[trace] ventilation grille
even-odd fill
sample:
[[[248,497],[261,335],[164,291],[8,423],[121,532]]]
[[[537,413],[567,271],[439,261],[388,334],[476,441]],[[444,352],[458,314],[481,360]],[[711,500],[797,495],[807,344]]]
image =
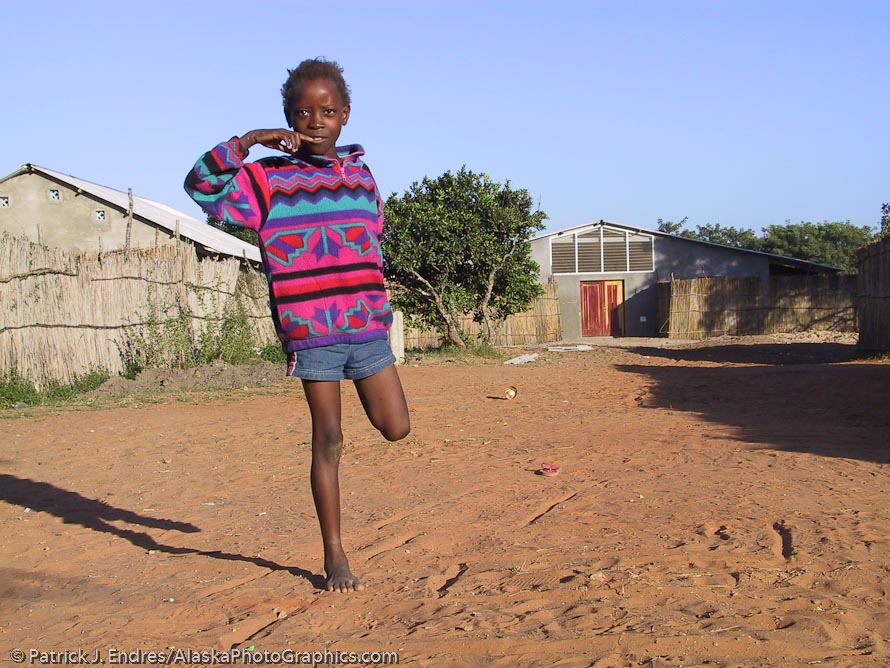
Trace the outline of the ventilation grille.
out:
[[[654,271],[653,252],[653,237],[646,234],[621,231],[602,226],[581,234],[553,239],[551,243],[551,270],[553,274],[649,272]]]

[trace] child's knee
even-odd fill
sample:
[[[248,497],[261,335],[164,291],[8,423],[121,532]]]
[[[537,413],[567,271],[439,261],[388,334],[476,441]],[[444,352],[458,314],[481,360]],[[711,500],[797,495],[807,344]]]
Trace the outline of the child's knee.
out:
[[[383,436],[389,441],[394,442],[404,439],[410,432],[410,422],[406,421],[395,425],[388,425],[380,430]]]
[[[331,428],[313,436],[313,452],[321,456],[324,460],[335,463],[339,461],[342,455],[344,447],[342,432],[339,428]]]
[[[332,464],[338,464],[342,456],[344,445],[342,439],[337,441],[321,443],[316,449],[314,453],[320,457],[325,463]]]

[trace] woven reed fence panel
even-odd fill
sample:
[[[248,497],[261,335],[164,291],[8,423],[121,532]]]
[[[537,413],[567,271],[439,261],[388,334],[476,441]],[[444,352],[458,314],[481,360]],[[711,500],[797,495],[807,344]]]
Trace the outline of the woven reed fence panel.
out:
[[[75,256],[34,244],[25,239],[3,234],[0,243],[0,374],[14,371],[40,388],[54,381],[65,384],[97,368],[116,375],[124,371],[126,351],[132,347],[135,334],[143,333],[150,319],[161,324],[188,312],[195,337],[210,323],[221,321],[227,307],[234,307],[233,299],[238,299],[260,343],[276,339],[268,312],[265,278],[258,272],[242,272],[239,259],[200,260],[190,246],[166,247],[138,252]]]
[[[858,295],[859,323],[859,346],[864,349],[882,351],[890,351],[890,238],[885,238],[858,251],[859,276]]]
[[[561,341],[562,336],[557,285],[547,284],[544,288],[544,293],[529,310],[509,316],[498,331],[491,345],[502,346],[529,345]],[[423,330],[405,327],[404,344],[406,349],[429,349],[441,345],[442,337],[434,330]],[[473,339],[479,335],[481,328],[479,324],[474,322],[471,316],[464,316],[461,321],[461,330],[467,338]]]
[[[856,276],[776,276],[766,281],[756,278],[735,279],[722,277],[676,280],[658,285],[661,331],[670,337],[696,340],[725,335],[758,335],[813,330],[857,332]],[[666,315],[663,310],[667,305],[669,311]]]
[[[0,376],[12,371],[41,388],[51,383],[66,384],[98,368],[114,375],[125,372],[127,355],[137,338],[149,336],[149,326],[162,326],[188,313],[195,341],[208,325],[221,323],[228,308],[238,307],[248,318],[258,346],[277,341],[268,306],[268,291],[264,273],[243,268],[239,259],[200,260],[190,245],[164,246],[153,249],[76,256],[5,234],[0,237]],[[530,310],[509,317],[499,331],[494,345],[520,345],[560,341],[559,299],[555,286],[547,286],[544,294]],[[435,332],[405,331],[406,348],[435,347],[441,340]],[[474,337],[480,329],[468,316],[463,323],[465,333]]]

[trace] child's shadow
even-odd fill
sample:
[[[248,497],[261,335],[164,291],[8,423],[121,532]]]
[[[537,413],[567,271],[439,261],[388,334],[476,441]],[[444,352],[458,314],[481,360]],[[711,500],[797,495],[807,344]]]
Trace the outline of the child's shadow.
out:
[[[244,561],[276,571],[285,571],[308,580],[316,589],[325,589],[325,578],[298,567],[284,566],[264,558],[247,556],[219,551],[210,551],[165,545],[157,542],[147,533],[121,528],[109,523],[115,521],[121,521],[146,527],[195,534],[201,530],[193,524],[144,516],[55,486],[51,484],[0,473],[0,498],[10,503],[36,511],[45,512],[60,518],[64,523],[76,524],[95,531],[109,533],[124,539],[140,548],[173,554],[194,554],[229,561]]]

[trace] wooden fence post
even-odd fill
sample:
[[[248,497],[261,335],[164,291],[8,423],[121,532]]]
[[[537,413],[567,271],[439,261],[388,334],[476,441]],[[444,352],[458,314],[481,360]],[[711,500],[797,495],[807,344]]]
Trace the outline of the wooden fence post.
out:
[[[389,344],[392,351],[396,358],[397,364],[403,364],[405,360],[405,338],[403,312],[399,311],[393,311],[393,320],[392,325],[389,331]]]

